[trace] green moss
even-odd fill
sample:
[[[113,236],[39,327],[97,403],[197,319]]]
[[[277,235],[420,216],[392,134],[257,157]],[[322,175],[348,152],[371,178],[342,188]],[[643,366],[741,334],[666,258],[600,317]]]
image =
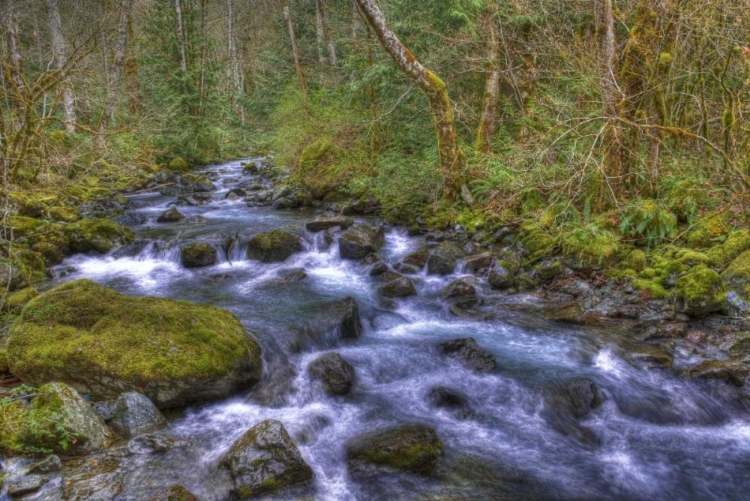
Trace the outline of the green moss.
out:
[[[718,273],[703,265],[699,265],[682,275],[677,281],[675,289],[675,305],[677,310],[694,316],[698,316],[722,310],[726,302],[727,297],[722,280]]]
[[[12,226],[14,238],[22,238],[27,237],[43,232],[47,225],[44,221],[30,217],[20,216],[12,216],[10,219],[10,226]]]
[[[133,242],[135,234],[132,230],[107,219],[84,219],[68,225],[65,229],[65,235],[69,240],[70,249],[74,252],[85,252],[94,251],[105,253],[120,245],[124,245]]]
[[[181,157],[176,157],[171,160],[168,165],[168,168],[173,171],[183,172],[187,172],[189,170],[189,166],[187,162]]]
[[[652,268],[654,268],[659,275],[666,276],[683,273],[689,269],[689,266],[675,259],[657,255],[652,257]]]
[[[750,231],[744,229],[731,232],[724,243],[715,245],[705,252],[710,265],[715,268],[724,268],[745,251],[750,249]]]
[[[297,178],[305,188],[309,190],[315,198],[322,199],[327,193],[336,191],[342,183],[342,177],[338,165],[343,155],[343,151],[331,141],[326,139],[319,139],[302,150],[297,171]]]
[[[87,280],[78,280],[61,285],[32,300],[24,309],[20,317],[11,328],[7,345],[9,360],[14,373],[30,382],[43,382],[59,374],[75,374],[77,368],[114,375],[136,386],[164,379],[181,379],[219,377],[232,370],[233,364],[248,353],[259,354],[260,347],[248,337],[243,327],[231,313],[217,308],[157,297],[130,297]]]
[[[20,311],[27,303],[39,295],[39,293],[33,287],[28,287],[12,293],[7,296],[4,304],[3,305],[3,311],[8,312]]]
[[[637,272],[641,272],[645,270],[647,265],[647,258],[645,253],[641,250],[636,249],[631,252],[626,259],[626,263],[627,267]]]
[[[421,469],[426,463],[443,454],[443,445],[441,439],[435,441],[430,443],[415,442],[399,448],[397,451],[383,450],[376,448],[371,449],[365,452],[361,457],[366,461],[375,464],[394,468],[407,471],[412,471]]]
[[[709,213],[700,220],[696,225],[692,227],[686,238],[688,245],[693,248],[707,248],[718,242],[731,231],[731,226],[729,223],[730,215],[726,213]]]
[[[7,354],[7,352],[4,348],[0,348],[0,368],[9,366],[8,365]]]
[[[721,275],[722,279],[726,285],[727,289],[734,291],[738,294],[745,300],[750,299],[750,251],[746,251],[737,257]]]
[[[560,242],[563,252],[566,254],[574,256],[584,262],[600,264],[613,262],[620,250],[620,238],[612,232],[599,227],[595,225],[588,225],[582,228],[578,228],[568,231],[563,231],[560,237]]]
[[[655,269],[651,268],[645,268],[637,275],[641,278],[646,279],[652,279],[658,276],[660,276],[658,272]]]
[[[662,299],[667,298],[670,294],[660,282],[660,280],[655,280],[644,278],[640,278],[633,280],[633,287],[648,297],[654,299]]]
[[[681,249],[676,253],[674,257],[678,261],[682,264],[691,267],[696,266],[700,264],[706,264],[710,261],[706,254],[689,249]]]
[[[80,214],[78,208],[74,206],[69,206],[61,207],[53,207],[48,210],[49,218],[55,221],[60,221],[68,223],[71,223],[76,221],[80,218]]]
[[[521,225],[521,243],[529,252],[528,261],[534,261],[552,252],[556,244],[555,239],[545,231],[542,227],[535,223],[528,222]]]
[[[299,238],[281,229],[279,229],[269,232],[256,234],[249,242],[247,254],[249,259],[258,260],[265,262],[280,262],[285,260],[294,253],[302,250],[302,246]]]

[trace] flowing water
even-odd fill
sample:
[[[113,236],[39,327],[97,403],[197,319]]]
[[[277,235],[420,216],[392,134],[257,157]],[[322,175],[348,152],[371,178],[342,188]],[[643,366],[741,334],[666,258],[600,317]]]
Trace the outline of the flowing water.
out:
[[[174,414],[165,433],[182,440],[167,454],[125,456],[120,466],[126,487],[117,499],[138,501],[157,488],[180,482],[206,501],[229,499],[230,478],[216,466],[220,457],[245,430],[265,419],[282,420],[315,473],[314,484],[304,498],[320,500],[535,499],[617,500],[634,499],[748,499],[750,495],[750,423],[746,392],[719,383],[687,381],[666,371],[640,369],[625,362],[614,331],[576,329],[519,313],[505,319],[481,322],[453,316],[438,293],[461,272],[449,277],[415,276],[418,295],[389,306],[377,298],[377,280],[368,276],[366,264],[340,260],[337,247],[304,230],[304,223],[321,213],[250,208],[242,201],[223,201],[226,191],[253,178],[243,174],[240,161],[209,168],[218,189],[207,206],[178,208],[187,216],[204,216],[206,223],[155,224],[155,219],[175,198],[152,193],[131,196],[137,212],[151,218],[136,230],[139,239],[151,241],[136,257],[75,255],[58,268],[59,281],[86,277],[129,294],[167,296],[215,305],[232,311],[262,343],[268,371],[286,371],[290,393],[281,405],[262,405],[245,395]],[[352,479],[347,470],[343,445],[354,435],[395,424],[419,422],[436,428],[445,445],[446,456],[433,477],[392,474]],[[222,237],[237,234],[244,243],[255,233],[280,228],[301,235],[307,248],[280,265],[246,261],[242,244],[227,254],[220,250],[220,264],[203,269],[185,269],[179,262],[178,242],[207,241],[221,248]],[[357,299],[365,328],[361,338],[292,353],[278,340],[300,323],[313,304],[348,297]],[[605,402],[581,422],[599,438],[599,446],[589,446],[554,430],[544,416],[544,388],[578,377],[590,378],[604,390]],[[350,396],[330,398],[308,381],[306,366],[320,354],[335,349],[356,367],[357,381]],[[476,374],[441,356],[432,346],[443,340],[471,336],[497,357],[499,370],[492,374]],[[474,412],[468,417],[431,407],[424,396],[434,386],[447,386],[467,395]],[[382,258],[392,263],[425,243],[397,228],[388,228]],[[296,283],[284,283],[278,273],[291,268],[305,268],[309,278]],[[532,297],[502,298],[498,301],[534,301]],[[294,494],[269,499],[299,499]],[[484,296],[498,294],[483,288]]]

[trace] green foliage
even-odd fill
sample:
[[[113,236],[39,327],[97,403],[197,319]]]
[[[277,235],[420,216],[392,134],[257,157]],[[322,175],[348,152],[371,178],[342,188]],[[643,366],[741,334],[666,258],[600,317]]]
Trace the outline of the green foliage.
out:
[[[674,238],[677,230],[677,217],[671,212],[659,201],[651,199],[641,199],[630,203],[624,209],[618,229],[623,236],[634,238],[636,243],[654,247],[667,238]]]
[[[695,248],[704,248],[709,247],[715,244],[722,243],[732,228],[730,224],[730,214],[723,212],[710,212],[703,215],[699,221],[691,228],[686,237],[689,246]]]
[[[564,228],[561,232],[560,239],[560,243],[563,253],[574,256],[584,262],[597,264],[610,263],[617,257],[620,249],[620,237],[612,232],[592,223],[582,227],[572,228]]]

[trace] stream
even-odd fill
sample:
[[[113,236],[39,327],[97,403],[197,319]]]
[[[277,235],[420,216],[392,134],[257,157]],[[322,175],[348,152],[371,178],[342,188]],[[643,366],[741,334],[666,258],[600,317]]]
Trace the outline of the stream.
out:
[[[263,419],[281,420],[315,474],[313,485],[302,494],[274,494],[266,499],[355,500],[611,500],[668,499],[672,500],[747,499],[750,494],[750,418],[747,392],[718,382],[685,380],[669,371],[639,368],[627,362],[618,346],[619,332],[551,322],[522,311],[500,320],[482,321],[454,316],[439,293],[450,281],[465,275],[460,268],[451,276],[412,275],[419,295],[388,304],[377,296],[378,279],[369,276],[367,264],[340,259],[337,244],[305,230],[305,223],[325,211],[251,208],[242,200],[223,200],[227,191],[243,183],[267,181],[244,173],[240,160],[204,170],[217,186],[210,204],[178,208],[184,215],[206,217],[206,222],[158,224],[154,221],[175,199],[155,192],[130,196],[136,212],[149,220],[136,228],[137,238],[151,242],[133,257],[75,255],[57,267],[55,283],[85,277],[131,295],[164,296],[214,305],[232,311],[261,342],[268,371],[285,370],[288,395],[269,405],[244,395],[171,414],[164,433],[179,440],[174,448],[162,454],[123,454],[117,467],[125,485],[117,500],[142,500],[166,485],[181,483],[204,501],[230,500],[231,479],[216,464],[237,438]],[[421,423],[435,428],[445,444],[445,458],[430,477],[395,472],[354,478],[348,473],[344,445],[352,436],[401,423]],[[349,297],[357,299],[364,331],[359,338],[293,351],[279,341],[281,333],[300,325],[307,310],[322,302]],[[598,438],[599,445],[590,446],[554,429],[544,415],[545,389],[582,376],[595,382],[603,391],[604,403],[580,422]],[[355,367],[357,380],[349,396],[330,397],[308,380],[307,365],[327,351],[337,351]],[[245,260],[246,243],[255,233],[281,228],[303,237],[305,250],[276,265]],[[433,346],[442,341],[470,336],[497,357],[498,370],[489,374],[476,373],[441,355]],[[182,267],[176,242],[207,241],[220,249],[218,264],[194,270]],[[410,237],[404,228],[387,227],[382,259],[391,264],[426,244],[422,237]],[[425,394],[436,386],[450,387],[469,398],[470,416],[431,406]],[[500,301],[535,302],[534,295],[507,296],[489,288],[483,280],[479,295]],[[303,267],[309,277],[290,284],[278,278],[284,270]],[[220,248],[223,237],[237,234],[241,241],[228,255]],[[380,224],[374,218],[356,218],[369,224]]]

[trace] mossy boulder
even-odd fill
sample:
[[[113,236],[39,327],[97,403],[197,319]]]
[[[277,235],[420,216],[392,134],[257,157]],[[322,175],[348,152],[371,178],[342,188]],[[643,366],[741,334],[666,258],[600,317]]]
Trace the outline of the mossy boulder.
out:
[[[226,397],[259,381],[262,371],[260,347],[231,313],[214,307],[155,297],[131,297],[87,280],[77,280],[59,286],[32,300],[24,309],[10,331],[7,343],[8,357],[12,372],[28,384],[39,385],[52,381],[66,382],[97,400],[113,399],[124,391],[138,391],[146,395],[160,408],[180,407]]]
[[[69,241],[70,250],[74,252],[79,252],[83,253],[93,251],[103,253],[107,253],[116,247],[129,244],[133,242],[135,236],[132,230],[113,221],[105,219],[84,219],[68,225],[65,229],[65,234]]]
[[[278,229],[270,232],[256,234],[249,242],[247,253],[248,259],[264,262],[283,262],[294,254],[303,250],[302,242],[298,236],[289,233],[283,230]]]
[[[723,268],[728,265],[741,254],[750,249],[750,231],[744,229],[731,232],[724,243],[713,246],[705,253],[708,258],[708,263],[715,268]]]
[[[174,157],[168,164],[168,168],[173,171],[180,172],[185,172],[189,171],[189,166],[187,162],[181,157]]]
[[[711,360],[702,362],[695,366],[690,368],[683,372],[683,376],[693,378],[717,380],[740,387],[744,386],[745,381],[750,373],[750,367],[747,363],[728,360]]]
[[[0,287],[7,288],[8,291],[15,291],[27,287],[29,284],[29,277],[27,272],[22,263],[16,259],[0,258]]]
[[[355,470],[367,463],[390,468],[418,473],[430,473],[444,453],[442,441],[434,429],[420,424],[407,424],[373,432],[353,438],[346,444],[346,452],[350,467]]]
[[[233,492],[238,499],[243,500],[285,488],[307,484],[313,479],[314,474],[310,466],[306,463],[281,422],[274,420],[265,420],[249,430],[233,444],[221,461],[221,465],[230,471],[234,484]]]
[[[626,263],[627,267],[639,273],[643,271],[647,266],[647,257],[644,251],[637,249],[631,252],[626,259]]]
[[[750,300],[750,251],[746,251],[737,257],[721,275],[727,290],[734,292],[745,300]]]
[[[32,287],[28,287],[8,294],[2,307],[2,311],[9,312],[18,312],[30,301],[40,294]]]
[[[699,316],[720,311],[726,306],[727,296],[722,280],[718,273],[702,264],[693,268],[678,279],[675,288],[675,307],[677,311],[692,316]]]
[[[602,228],[596,225],[591,224],[586,226],[563,232],[560,236],[559,240],[563,253],[578,259],[582,263],[586,265],[609,263],[613,262],[620,251],[620,237],[613,232]]]
[[[217,250],[211,245],[205,242],[192,242],[184,245],[180,247],[180,251],[181,261],[184,267],[189,268],[197,268],[215,265],[217,258]]]
[[[347,216],[335,216],[331,217],[319,217],[306,223],[306,228],[308,231],[315,232],[325,231],[334,228],[338,227],[345,230],[352,226],[354,224],[354,220]]]
[[[182,221],[186,219],[185,215],[178,211],[176,207],[171,207],[171,208],[161,213],[156,219],[157,223],[173,223]]]
[[[726,213],[708,213],[692,227],[686,238],[688,245],[693,248],[708,248],[719,241],[723,237],[729,234],[732,228],[729,222],[730,214]]]
[[[527,252],[527,258],[531,261],[536,260],[552,252],[556,244],[555,239],[550,235],[540,226],[534,223],[525,223],[521,225],[520,233],[521,237],[521,243]]]
[[[78,208],[74,206],[55,206],[57,207],[52,207],[48,210],[49,218],[54,221],[58,221],[67,223],[71,223],[77,221],[80,217],[80,212]]]
[[[109,442],[110,436],[106,426],[102,420],[74,388],[62,383],[57,382],[44,385],[37,390],[29,403],[22,399],[0,402],[2,409],[0,413],[0,450],[10,453],[19,453],[36,451],[71,452],[81,452],[101,449]]]
[[[361,224],[355,224],[341,235],[339,239],[339,248],[341,259],[362,259],[371,254],[375,253],[383,247],[385,243],[385,237],[383,229],[379,227],[373,227]]]
[[[303,149],[300,157],[297,175],[302,184],[311,194],[315,199],[323,199],[328,194],[336,191],[341,184],[342,179],[341,172],[337,165],[343,153],[341,149],[329,140],[319,139]]]

